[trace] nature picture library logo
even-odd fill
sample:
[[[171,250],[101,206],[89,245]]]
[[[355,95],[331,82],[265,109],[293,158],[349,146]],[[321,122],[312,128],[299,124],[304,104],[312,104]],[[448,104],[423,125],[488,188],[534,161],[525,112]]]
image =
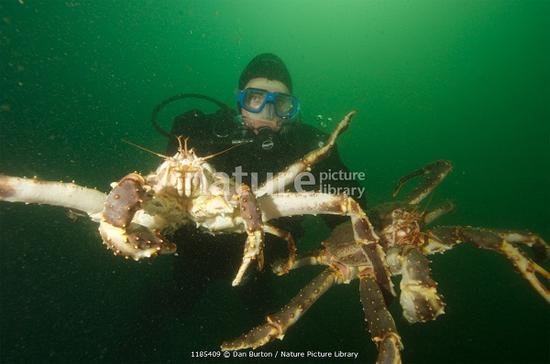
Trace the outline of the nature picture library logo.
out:
[[[264,181],[270,186],[265,192],[269,194],[279,191],[292,190],[296,192],[309,192],[313,191],[330,194],[344,194],[355,199],[360,199],[364,196],[365,188],[360,186],[360,182],[365,180],[366,176],[365,172],[354,172],[339,170],[331,170],[323,171],[316,174],[309,172],[300,172],[292,179],[292,171],[276,174],[269,172],[265,173],[265,179],[260,179],[258,172],[244,172],[242,166],[238,166],[232,174],[237,185],[245,183],[250,185],[253,192],[257,191],[263,184],[259,181]],[[216,172],[215,175],[219,176],[221,180],[231,178],[223,172]],[[227,188],[227,184],[224,185],[220,184],[220,187]]]
[[[356,199],[361,199],[363,196],[365,191],[365,187],[355,186],[351,185],[355,182],[363,181],[367,178],[365,172],[354,172],[338,170],[339,171],[333,171],[330,169],[327,171],[319,173],[319,191],[322,192],[332,194],[345,194]]]

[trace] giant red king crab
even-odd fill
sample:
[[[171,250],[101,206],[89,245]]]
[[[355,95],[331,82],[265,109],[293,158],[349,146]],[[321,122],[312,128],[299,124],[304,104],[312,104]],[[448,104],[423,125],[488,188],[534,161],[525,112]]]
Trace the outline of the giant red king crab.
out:
[[[550,281],[550,274],[526,255],[519,247],[533,248],[536,259],[544,260],[550,256],[550,248],[541,237],[531,233],[505,230],[494,230],[464,226],[445,226],[425,228],[435,219],[453,209],[453,205],[448,202],[432,210],[422,211],[419,205],[447,175],[451,169],[449,161],[438,161],[402,177],[394,191],[394,198],[406,182],[415,177],[423,176],[423,183],[411,192],[405,201],[386,203],[369,210],[369,215],[385,252],[385,264],[393,277],[401,274],[400,289],[400,301],[404,318],[411,323],[431,321],[444,313],[445,304],[430,273],[428,255],[445,252],[460,243],[471,243],[480,248],[495,251],[504,255],[514,267],[546,301],[550,304],[550,291],[538,276]],[[222,344],[222,350],[235,350],[260,347],[277,338],[282,340],[288,329],[333,285],[346,283],[359,278],[359,294],[368,328],[372,339],[378,349],[378,363],[400,363],[403,345],[392,316],[387,307],[392,298],[389,291],[378,285],[374,265],[354,241],[352,226],[347,222],[336,227],[329,238],[323,242],[323,248],[310,254],[301,257],[293,262],[291,269],[309,265],[324,265],[328,267],[308,284],[283,308],[278,312],[267,316],[266,322],[237,338]],[[274,271],[280,275],[289,272],[282,263],[274,264]]]
[[[377,277],[377,282],[388,291],[392,291],[389,275],[383,264],[384,254],[367,216],[353,199],[344,195],[334,195],[312,192],[283,192],[299,173],[309,170],[314,163],[326,156],[335,144],[337,138],[349,125],[355,113],[350,111],[338,124],[325,145],[311,152],[266,182],[255,191],[245,184],[237,184],[225,174],[217,172],[207,161],[216,155],[200,157],[187,147],[187,140],[179,137],[179,151],[173,156],[158,155],[165,160],[154,172],[144,176],[136,172],[128,174],[119,181],[112,184],[112,190],[107,196],[100,192],[71,183],[41,181],[37,179],[0,176],[0,201],[55,205],[84,212],[94,221],[99,222],[99,231],[104,244],[116,254],[136,260],[162,254],[175,253],[176,246],[168,241],[160,233],[170,233],[185,224],[194,224],[199,228],[213,234],[234,232],[247,234],[242,263],[232,284],[239,285],[252,261],[256,261],[259,269],[263,267],[264,234],[269,233],[286,240],[289,248],[289,258],[287,268],[293,264],[295,253],[294,241],[288,233],[269,224],[270,220],[285,216],[312,214],[334,214],[350,216],[356,240],[373,264]]]

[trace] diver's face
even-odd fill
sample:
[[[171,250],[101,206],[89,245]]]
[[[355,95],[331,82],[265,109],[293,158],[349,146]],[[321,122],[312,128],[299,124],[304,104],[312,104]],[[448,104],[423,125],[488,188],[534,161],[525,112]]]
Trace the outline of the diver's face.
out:
[[[258,113],[254,113],[241,109],[241,113],[244,125],[250,129],[256,134],[258,134],[260,129],[266,127],[276,132],[281,129],[282,119],[276,115],[273,109],[274,105],[270,103],[267,103],[262,111]],[[287,86],[278,80],[270,80],[266,78],[253,78],[246,84],[244,88],[253,88],[262,89],[271,92],[279,92],[289,94],[291,94]]]

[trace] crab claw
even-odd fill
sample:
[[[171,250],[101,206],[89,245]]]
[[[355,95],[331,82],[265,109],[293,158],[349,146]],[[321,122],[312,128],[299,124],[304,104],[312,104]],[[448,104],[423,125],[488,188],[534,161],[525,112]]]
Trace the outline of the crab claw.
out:
[[[173,254],[176,250],[176,246],[173,244],[164,240],[158,233],[140,225],[131,223],[134,216],[139,209],[145,195],[145,191],[143,187],[145,182],[142,176],[136,173],[131,173],[119,181],[108,196],[101,217],[99,231],[106,246],[113,251],[115,255],[119,255],[136,260],[152,257],[158,254]]]
[[[251,232],[248,236],[245,244],[245,248],[243,257],[242,262],[236,275],[232,283],[232,286],[236,286],[240,285],[251,263],[255,260],[257,263],[258,270],[262,270],[264,263],[263,249],[264,241],[263,243],[264,236],[262,230]]]
[[[402,279],[400,285],[401,289],[400,302],[403,309],[403,314],[406,320],[411,323],[420,322],[424,322],[436,319],[439,315],[444,314],[445,304],[441,296],[437,291],[437,284],[431,277],[429,264],[429,260],[416,249],[412,248],[403,257]]]
[[[263,248],[264,250],[264,227],[262,221],[262,216],[255,197],[249,186],[243,184],[238,187],[238,195],[240,207],[240,212],[246,228],[247,235],[247,239],[245,244],[242,262],[232,283],[233,286],[240,285],[244,277],[246,272],[252,261],[256,261],[258,270],[262,270],[264,263]]]

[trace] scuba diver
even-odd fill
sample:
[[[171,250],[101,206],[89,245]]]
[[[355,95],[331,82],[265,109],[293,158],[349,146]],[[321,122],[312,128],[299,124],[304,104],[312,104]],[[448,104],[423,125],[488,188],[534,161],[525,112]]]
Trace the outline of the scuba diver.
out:
[[[241,181],[250,185],[250,172],[255,172],[260,185],[266,178],[268,173],[276,174],[309,152],[321,146],[328,139],[328,135],[310,125],[300,122],[300,109],[298,97],[294,96],[291,78],[286,66],[278,56],[265,52],[253,58],[240,75],[238,86],[237,111],[210,97],[196,94],[182,94],[163,101],[154,111],[152,121],[156,129],[169,138],[166,155],[172,155],[177,152],[178,144],[175,137],[181,135],[189,137],[189,144],[200,157],[223,151],[235,145],[240,146],[217,156],[208,162],[218,171],[232,175],[239,165],[246,174]],[[239,287],[231,288],[231,282],[241,262],[245,239],[244,235],[232,233],[213,235],[198,231],[191,224],[175,232],[169,239],[178,246],[179,255],[173,271],[173,280],[158,288],[161,292],[153,294],[154,303],[165,310],[171,307],[177,311],[175,315],[188,313],[193,303],[198,300],[210,281],[221,279],[227,281],[228,288],[237,290],[245,308],[257,319],[265,314],[272,304],[269,280],[275,276],[267,268],[277,258],[286,258],[288,254],[286,241],[267,234],[265,245],[266,269],[260,273],[251,268],[248,276]],[[163,130],[156,122],[157,113],[170,102],[190,97],[204,99],[216,104],[219,108],[215,113],[207,114],[196,108],[175,117],[170,133]],[[308,186],[310,190],[319,190],[319,171],[347,171],[335,147],[328,157],[313,167],[312,171],[317,185]],[[302,219],[298,217],[276,219],[270,223],[292,234],[297,241],[302,235]],[[342,216],[326,216],[322,217],[331,228],[346,219]],[[358,181],[331,181],[331,185],[359,186]]]
[[[216,170],[231,175],[237,166],[242,166],[243,171],[257,173],[260,184],[265,180],[266,172],[277,173],[309,152],[321,146],[329,136],[310,125],[300,122],[300,108],[298,98],[292,94],[293,89],[290,75],[283,61],[274,54],[264,53],[253,58],[240,75],[238,86],[240,90],[237,97],[237,111],[219,101],[206,96],[195,94],[184,94],[167,99],[163,104],[159,105],[154,113],[153,122],[158,131],[169,137],[166,155],[176,154],[178,145],[175,137],[181,135],[189,137],[189,144],[200,157],[217,153],[237,144],[241,144],[238,148],[218,156],[210,161]],[[215,104],[220,108],[215,112],[208,115],[197,109],[185,112],[174,119],[170,134],[161,129],[156,122],[156,115],[160,108],[173,101],[190,97],[205,99]],[[324,170],[348,170],[339,159],[336,147],[329,157],[325,160],[312,172]],[[246,184],[251,181],[243,180]]]

